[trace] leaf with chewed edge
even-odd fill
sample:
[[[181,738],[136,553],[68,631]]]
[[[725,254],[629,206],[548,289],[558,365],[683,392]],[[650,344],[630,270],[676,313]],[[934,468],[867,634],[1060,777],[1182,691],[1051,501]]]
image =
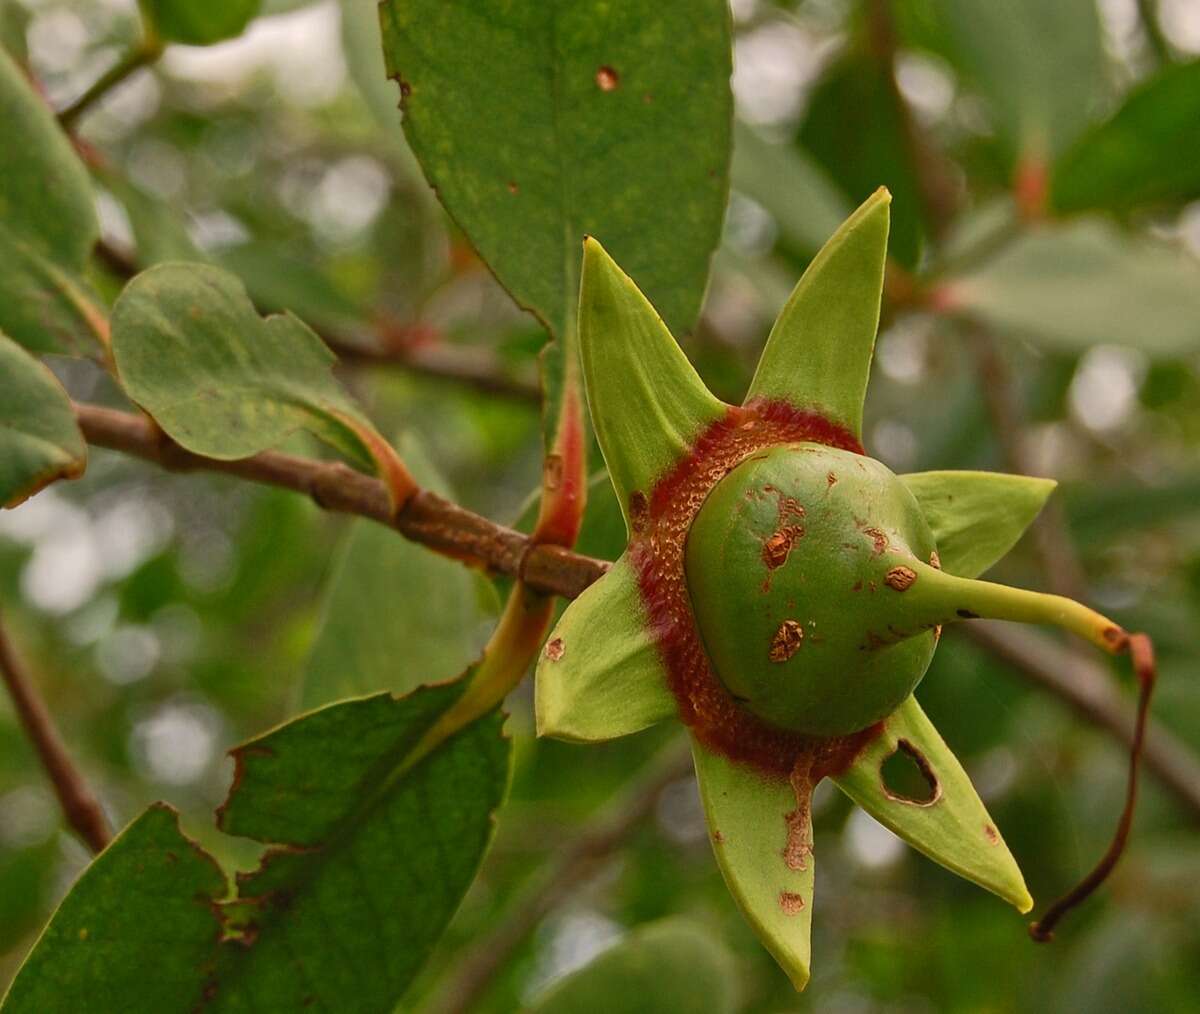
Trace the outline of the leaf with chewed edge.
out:
[[[200,969],[214,957],[220,931],[214,908],[229,888],[225,877],[214,861],[181,833],[176,813],[164,804],[155,804],[129,825],[81,875],[52,918],[18,972],[0,1008],[7,1014],[43,1014],[54,1011],[121,1011],[125,1014],[159,1014],[189,1011],[199,998]]]
[[[75,420],[67,394],[48,369],[0,332],[0,507],[14,506],[57,479],[78,477],[83,471],[87,460],[86,445]]]
[[[336,704],[302,716],[234,750],[238,768],[229,798],[219,813],[221,830],[269,845],[260,869],[238,877],[236,898],[225,902],[226,881],[202,853],[191,848],[163,807],[152,807],[99,856],[73,889],[19,973],[4,1014],[58,1010],[119,1010],[126,1014],[181,1014],[316,1009],[382,1014],[392,1010],[444,930],[474,877],[494,830],[494,814],[507,789],[511,748],[496,710],[422,750],[427,734],[464,694],[465,679],[396,697],[386,693]]]

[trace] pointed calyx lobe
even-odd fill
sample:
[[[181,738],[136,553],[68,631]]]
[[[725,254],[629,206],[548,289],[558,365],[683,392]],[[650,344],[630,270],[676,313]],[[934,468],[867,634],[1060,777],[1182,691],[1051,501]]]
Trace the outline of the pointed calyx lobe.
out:
[[[887,250],[891,195],[881,187],[850,216],[819,252],[801,278],[772,329],[747,396],[747,403],[778,400],[798,409],[816,412],[861,439],[862,414],[879,317]]]

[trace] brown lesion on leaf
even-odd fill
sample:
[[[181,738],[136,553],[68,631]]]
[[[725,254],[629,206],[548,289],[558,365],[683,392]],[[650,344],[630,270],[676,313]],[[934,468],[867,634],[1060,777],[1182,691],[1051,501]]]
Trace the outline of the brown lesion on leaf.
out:
[[[936,549],[931,551],[929,563],[931,567],[938,570],[942,570],[940,557]]]
[[[553,453],[546,456],[543,467],[543,485],[546,491],[557,491],[562,485],[564,467],[562,455]]]
[[[926,807],[936,804],[943,796],[940,782],[923,752],[908,740],[900,737],[897,742],[896,749],[881,762],[880,771],[881,782],[884,795],[890,800],[910,805]],[[920,798],[903,793],[893,785],[889,785],[889,762],[903,754],[916,768],[928,788],[927,794]]]
[[[983,829],[985,837],[990,845],[998,845],[1000,842],[1000,836],[997,830],[991,823],[984,825]]]
[[[812,831],[811,826],[812,758],[798,759],[789,778],[796,802],[796,808],[784,814],[786,840],[782,855],[787,869],[797,872],[806,870],[809,858],[813,852]]]
[[[612,67],[608,65],[602,65],[597,70],[595,76],[595,80],[598,87],[605,92],[611,92],[615,90],[619,87],[620,79],[616,70]]]
[[[803,896],[795,892],[781,891],[779,895],[779,905],[782,912],[788,916],[795,916],[800,914],[805,907],[805,902]]]
[[[515,195],[519,193],[519,188],[518,184],[514,181],[509,180],[507,184],[507,188],[510,194]]]
[[[799,649],[803,643],[804,633],[802,625],[796,619],[786,619],[779,627],[772,639],[768,654],[769,660],[775,663],[782,663],[788,661]]]
[[[885,576],[885,583],[890,587],[899,592],[905,591],[914,584],[917,579],[917,572],[906,566],[900,565],[890,569]]]
[[[556,637],[548,642],[545,647],[544,653],[546,658],[553,662],[559,661],[565,655],[565,645],[562,637]]]
[[[630,525],[633,532],[638,533],[645,531],[649,518],[649,503],[646,494],[638,489],[630,493],[628,505]]]

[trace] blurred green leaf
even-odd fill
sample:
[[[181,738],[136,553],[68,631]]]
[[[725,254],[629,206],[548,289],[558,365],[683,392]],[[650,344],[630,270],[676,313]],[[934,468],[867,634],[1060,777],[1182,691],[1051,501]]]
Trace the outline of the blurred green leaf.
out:
[[[240,459],[276,445],[297,429],[304,428],[366,467],[376,460],[374,441],[383,442],[330,372],[335,357],[303,322],[290,314],[260,318],[237,277],[207,264],[166,263],[147,270],[128,284],[112,311],[113,350],[120,377],[129,395],[152,415],[172,439],[193,452],[220,459]]]
[[[259,11],[262,0],[138,0],[145,18],[158,34],[167,40],[188,45],[208,45],[239,35]]]
[[[496,712],[462,730],[419,760],[412,753],[424,733],[459,698],[465,683],[458,681],[396,698],[387,693],[334,705],[303,716],[234,750],[239,772],[218,820],[222,831],[270,845],[258,871],[238,877],[236,899],[222,902],[228,886],[215,863],[180,835],[173,813],[159,804],[138,819],[90,866],[67,898],[11,988],[4,1013],[97,1009],[152,1014],[196,1011],[300,1010],[310,1006],[366,1012],[390,1012],[420,967],[470,885],[493,831],[493,815],[507,788],[510,748]],[[139,984],[152,966],[154,983]]]
[[[1046,160],[1065,147],[1098,114],[1110,93],[1100,21],[1094,0],[936,0],[938,9],[952,43],[951,53],[960,71],[979,89],[994,114],[996,130],[1008,141],[1011,153]]]
[[[920,257],[923,241],[921,197],[901,119],[897,111],[895,88],[889,77],[890,71],[862,46],[855,46],[825,74],[814,92],[798,139],[857,206],[883,185],[892,193],[889,253],[906,266],[914,266]]]
[[[1076,353],[1101,343],[1129,345],[1154,356],[1178,355],[1200,348],[1200,263],[1163,243],[1123,233],[1105,221],[1087,219],[1065,224],[1037,226],[973,271],[947,281],[944,294],[948,308],[976,316],[986,323],[1052,349]]]
[[[48,369],[0,332],[0,507],[14,506],[57,479],[78,477],[86,466],[87,450],[65,391]]]
[[[1200,196],[1200,159],[1190,155],[1200,150],[1200,61],[1168,67],[1136,88],[1112,117],[1086,133],[1065,153],[1053,170],[1051,204],[1061,212],[1101,209],[1124,211],[1147,205],[1180,203]]]
[[[164,261],[203,261],[208,258],[193,242],[177,209],[166,201],[129,181],[125,176],[106,167],[92,170],[98,181],[124,207],[135,240],[138,265],[143,269]]]
[[[853,209],[845,195],[807,154],[796,145],[770,142],[753,128],[740,121],[735,126],[732,171],[732,182],[735,189],[751,198],[771,214],[786,242],[799,254],[812,256],[839,227]]]
[[[671,326],[682,334],[691,328],[705,291],[710,257],[719,239],[727,192],[731,121],[729,16],[723,0],[643,0],[617,8],[595,3],[563,5],[390,0],[382,6],[385,54],[390,74],[402,82],[405,133],[445,206],[516,301],[534,312],[556,336],[563,336],[575,309],[583,235],[596,235],[641,285]]]
[[[99,233],[88,175],[44,100],[30,88],[29,83],[8,53],[0,50],[0,118],[10,142],[0,145],[0,284],[0,328],[31,351],[77,354],[98,352],[94,339],[88,339],[101,315],[81,274]]]
[[[387,689],[404,694],[419,684],[456,676],[479,656],[500,606],[492,583],[480,575],[399,536],[393,529],[358,519],[351,524],[333,567],[320,628],[307,664],[303,684],[303,707],[310,708],[340,698]],[[449,488],[416,440],[410,437],[401,443],[402,454],[417,481],[425,488],[454,500]]]
[[[713,1014],[732,1014],[736,1009],[736,972],[732,956],[711,930],[683,919],[670,919],[637,928],[587,965],[552,986],[530,1007],[530,1014]]]
[[[43,1014],[54,1011],[184,1012],[198,1008],[205,967],[213,958],[218,932],[213,910],[227,890],[226,878],[217,865],[181,833],[175,811],[157,803],[132,822],[81,875],[22,966],[0,1008],[7,1014]]]

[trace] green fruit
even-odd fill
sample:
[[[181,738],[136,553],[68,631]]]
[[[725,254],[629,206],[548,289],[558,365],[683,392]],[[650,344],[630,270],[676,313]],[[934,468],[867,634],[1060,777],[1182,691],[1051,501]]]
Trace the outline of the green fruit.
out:
[[[895,584],[905,582],[905,562],[935,560],[934,539],[913,495],[889,469],[872,458],[812,443],[794,443],[756,453],[738,465],[715,486],[693,522],[686,545],[686,577],[699,630],[720,680],[742,705],[777,726],[812,735],[842,735],[863,729],[889,715],[911,692],[927,670],[935,645],[934,624],[908,615]]]

